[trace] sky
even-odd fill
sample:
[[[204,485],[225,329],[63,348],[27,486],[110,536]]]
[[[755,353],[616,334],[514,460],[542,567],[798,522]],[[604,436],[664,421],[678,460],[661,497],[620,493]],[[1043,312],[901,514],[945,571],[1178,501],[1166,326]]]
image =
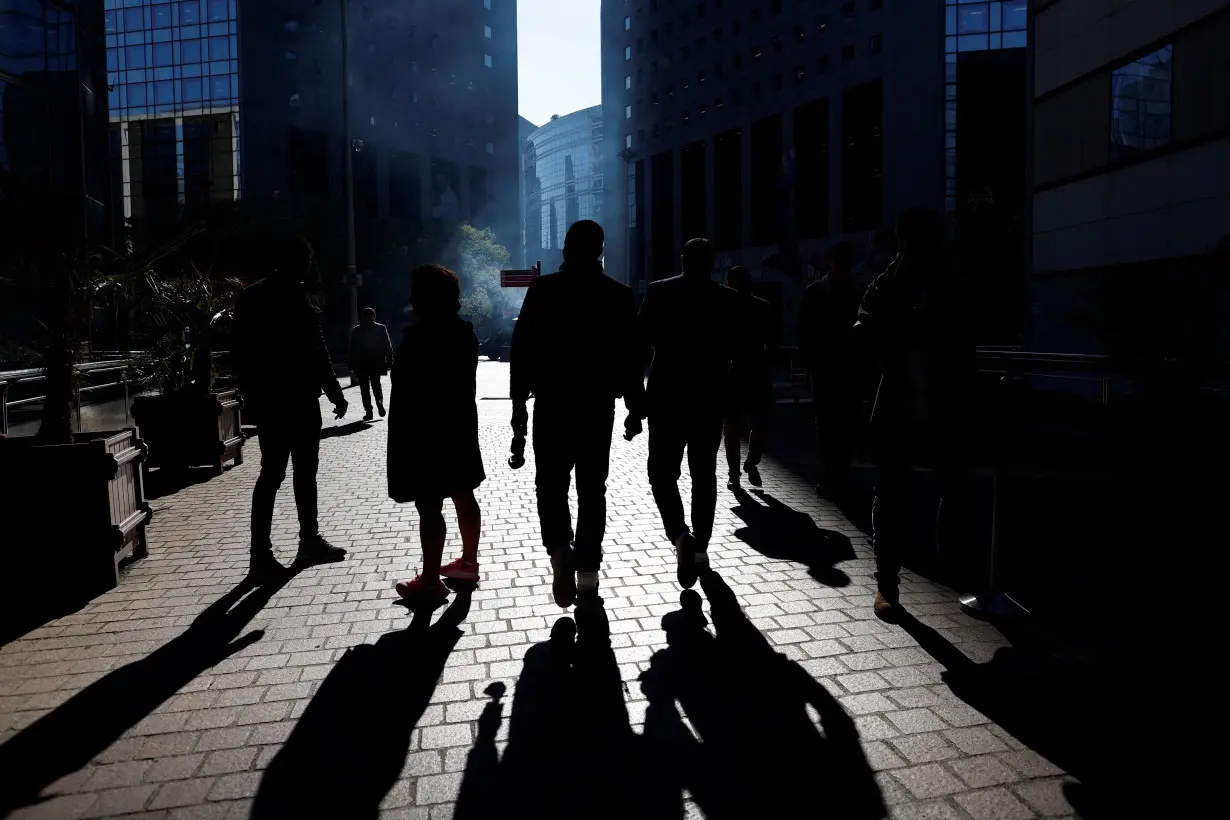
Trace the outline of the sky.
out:
[[[521,115],[536,125],[543,125],[554,114],[564,115],[601,103],[600,0],[518,0],[519,110]]]

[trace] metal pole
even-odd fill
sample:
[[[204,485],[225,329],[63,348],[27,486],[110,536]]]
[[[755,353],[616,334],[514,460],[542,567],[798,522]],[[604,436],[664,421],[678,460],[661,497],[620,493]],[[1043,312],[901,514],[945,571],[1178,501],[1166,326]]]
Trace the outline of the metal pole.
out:
[[[342,101],[344,125],[344,181],[347,228],[347,259],[345,276],[349,289],[349,319],[351,328],[358,325],[358,295],[355,230],[353,152],[350,106],[350,82],[348,0],[341,0],[342,26],[342,55],[343,79]]]
[[[997,464],[993,471],[993,500],[991,530],[991,541],[988,590],[981,594],[962,595],[959,600],[960,608],[970,616],[984,620],[1006,620],[1028,616],[1029,612],[1003,590],[1000,578],[1001,517],[1000,500],[1000,468]]]

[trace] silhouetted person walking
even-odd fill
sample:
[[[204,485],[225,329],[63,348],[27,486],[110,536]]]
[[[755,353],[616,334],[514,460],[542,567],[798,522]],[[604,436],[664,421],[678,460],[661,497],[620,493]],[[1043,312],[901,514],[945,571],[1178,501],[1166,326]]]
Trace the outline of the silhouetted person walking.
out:
[[[842,495],[847,488],[854,454],[854,444],[858,418],[859,393],[856,381],[859,370],[853,338],[853,327],[857,318],[861,291],[852,273],[854,249],[848,242],[838,242],[829,251],[829,270],[823,277],[806,288],[800,312],[800,352],[809,377],[822,472],[820,492]]]
[[[931,210],[911,210],[901,217],[897,231],[900,251],[887,270],[872,282],[862,300],[856,332],[865,335],[882,373],[871,417],[872,446],[878,472],[872,515],[878,591],[873,605],[877,616],[892,616],[897,605],[902,555],[909,531],[910,469],[913,464],[930,463],[935,466],[941,497],[939,528],[941,543],[962,513],[953,504],[964,497],[965,457],[961,436],[974,366],[974,346],[969,331],[970,322],[960,285],[944,267],[941,251],[942,224]]]
[[[605,237],[599,224],[585,219],[569,227],[563,250],[564,262],[559,272],[539,278],[529,288],[513,333],[510,353],[514,435],[525,436],[528,423],[527,399],[535,397],[533,439],[538,510],[543,543],[551,557],[554,576],[553,593],[559,606],[570,606],[579,591],[596,593],[606,524],[605,496],[616,398],[623,397],[628,414],[624,436],[629,440],[642,431],[644,367],[635,342],[635,304],[631,289],[605,275],[600,261]],[[572,470],[576,471],[578,513],[574,544],[568,492]]]
[[[769,302],[751,294],[751,272],[744,266],[734,266],[727,274],[727,286],[738,294],[736,301],[738,313],[738,346],[734,353],[731,366],[731,411],[725,423],[724,436],[730,488],[738,487],[740,479],[741,434],[745,428],[749,435],[748,455],[743,467],[752,486],[761,487],[761,478],[758,469],[762,456],[764,440],[773,402],[770,366],[770,351],[775,335],[772,308]]]
[[[369,307],[362,311],[359,324],[353,328],[350,338],[348,363],[352,376],[359,384],[366,420],[373,420],[372,397],[374,393],[376,408],[382,418],[386,414],[381,377],[387,374],[393,358],[392,346],[386,326],[376,322],[376,311]]]
[[[273,556],[271,541],[272,521],[276,494],[285,477],[287,465],[293,459],[294,468],[293,485],[299,523],[299,557],[308,561],[328,561],[344,559],[346,551],[329,543],[319,534],[316,484],[321,420],[319,398],[323,390],[333,404],[336,418],[344,416],[348,404],[337,381],[314,308],[309,303],[303,280],[311,264],[312,250],[308,243],[297,237],[273,245],[274,259],[268,276],[247,287],[236,304],[232,334],[235,372],[245,404],[245,415],[257,424],[262,454],[261,468],[253,494],[251,528],[252,575],[263,580],[278,576],[283,569]]]
[[[711,280],[715,250],[707,239],[690,239],[682,253],[683,275],[651,283],[638,318],[638,334],[645,353],[652,351],[647,400],[650,436],[649,441],[648,476],[667,536],[676,549],[679,584],[690,589],[708,562],[706,550],[712,531],[717,498],[716,459],[722,437],[723,419],[729,410],[730,361],[737,342],[738,305],[735,292]],[[686,522],[678,482],[685,447],[692,484],[691,529]]]

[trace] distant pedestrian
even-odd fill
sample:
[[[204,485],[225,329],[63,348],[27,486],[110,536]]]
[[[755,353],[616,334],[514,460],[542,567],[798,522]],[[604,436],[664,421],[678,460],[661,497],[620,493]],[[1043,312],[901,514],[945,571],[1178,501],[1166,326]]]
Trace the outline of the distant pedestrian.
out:
[[[527,399],[535,397],[533,437],[537,502],[543,544],[552,559],[554,596],[558,606],[571,606],[579,592],[596,595],[606,523],[606,491],[616,399],[623,397],[626,409],[625,436],[629,441],[642,431],[644,369],[635,344],[635,303],[631,289],[605,275],[601,262],[605,236],[598,223],[584,219],[572,225],[566,233],[561,271],[537,279],[529,288],[513,331],[511,350],[511,390],[514,436],[525,437],[528,426]],[[575,469],[578,513],[574,534],[567,492]]]
[[[711,280],[715,259],[714,246],[706,239],[692,239],[684,247],[682,257],[683,275],[651,283],[638,318],[638,334],[645,352],[653,351],[647,395],[649,426],[648,476],[667,536],[676,549],[679,584],[689,589],[708,566],[707,549],[712,532],[717,500],[716,457],[722,439],[723,419],[728,412],[730,364],[735,349],[738,309],[736,293]],[[691,528],[687,524],[678,485],[685,448],[692,483]]]
[[[745,430],[749,433],[748,455],[742,467],[752,485],[758,487],[762,484],[758,468],[762,457],[764,442],[773,402],[770,366],[770,349],[775,337],[775,324],[770,303],[752,294],[750,270],[742,266],[734,266],[727,274],[727,286],[738,294],[736,301],[738,314],[737,347],[732,357],[730,411],[724,426],[725,449],[728,466],[729,486],[734,490],[740,483],[741,434]]]
[[[251,572],[260,581],[275,579],[285,569],[272,555],[271,531],[276,494],[285,478],[288,461],[294,464],[293,486],[299,524],[299,558],[311,562],[342,560],[347,551],[331,544],[319,534],[317,476],[321,422],[319,398],[323,390],[334,406],[335,418],[344,417],[348,404],[336,379],[315,309],[310,305],[303,279],[310,268],[313,250],[306,241],[296,238],[266,244],[273,256],[267,276],[246,288],[236,303],[232,336],[235,373],[245,404],[245,417],[256,423],[261,450],[261,468],[253,493],[251,527]]]
[[[352,376],[359,384],[366,420],[373,420],[372,397],[374,393],[376,407],[381,417],[386,415],[381,377],[387,374],[393,358],[393,350],[386,326],[376,322],[376,311],[369,307],[361,311],[360,324],[352,329],[349,347],[349,366]]]
[[[482,517],[473,491],[486,479],[478,437],[477,405],[475,401],[478,342],[471,325],[459,316],[461,293],[456,273],[437,264],[414,269],[411,278],[411,303],[415,320],[406,330],[393,366],[391,412],[388,425],[387,474],[390,499],[400,503],[414,502],[419,514],[423,565],[418,577],[395,584],[398,594],[411,602],[438,603],[449,594],[440,577],[476,582],[480,579],[477,553]],[[461,557],[441,567],[447,528],[442,512],[444,498],[453,500],[463,545]]]
[[[926,210],[911,210],[901,217],[897,231],[900,251],[887,270],[876,277],[865,294],[859,312],[857,332],[865,335],[881,375],[870,422],[873,452],[878,472],[872,514],[877,586],[873,610],[881,617],[894,617],[899,599],[899,575],[908,533],[911,485],[910,468],[917,463],[935,466],[941,497],[937,528],[942,541],[960,529],[967,474],[962,436],[974,369],[974,353],[970,316],[962,288],[942,262],[942,224],[936,214]]]
[[[853,339],[853,327],[857,318],[861,290],[852,273],[854,258],[853,246],[843,241],[835,244],[829,251],[829,269],[823,277],[806,288],[800,312],[800,351],[812,391],[812,406],[817,434],[822,474],[819,492],[841,496],[847,491],[854,454],[860,396],[857,380],[860,371]]]

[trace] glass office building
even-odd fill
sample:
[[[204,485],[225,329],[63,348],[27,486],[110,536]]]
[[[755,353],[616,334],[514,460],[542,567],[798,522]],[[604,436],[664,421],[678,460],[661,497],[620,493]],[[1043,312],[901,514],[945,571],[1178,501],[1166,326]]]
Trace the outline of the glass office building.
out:
[[[527,263],[542,262],[546,271],[557,269],[562,259],[563,241],[569,225],[586,218],[602,223],[603,172],[602,168],[603,136],[602,106],[595,106],[565,116],[557,117],[531,133],[524,146],[525,202],[525,238]]]
[[[239,59],[236,0],[104,0],[108,76],[117,204],[139,235],[172,224],[174,220],[213,201],[235,199],[240,193],[239,110]]]
[[[957,207],[957,123],[958,67],[959,55],[963,53],[1007,49],[1024,49],[1027,43],[1028,0],[1004,0],[1000,2],[986,2],[982,0],[946,0],[945,39],[946,99],[945,122],[946,170],[945,208],[951,213]]]

